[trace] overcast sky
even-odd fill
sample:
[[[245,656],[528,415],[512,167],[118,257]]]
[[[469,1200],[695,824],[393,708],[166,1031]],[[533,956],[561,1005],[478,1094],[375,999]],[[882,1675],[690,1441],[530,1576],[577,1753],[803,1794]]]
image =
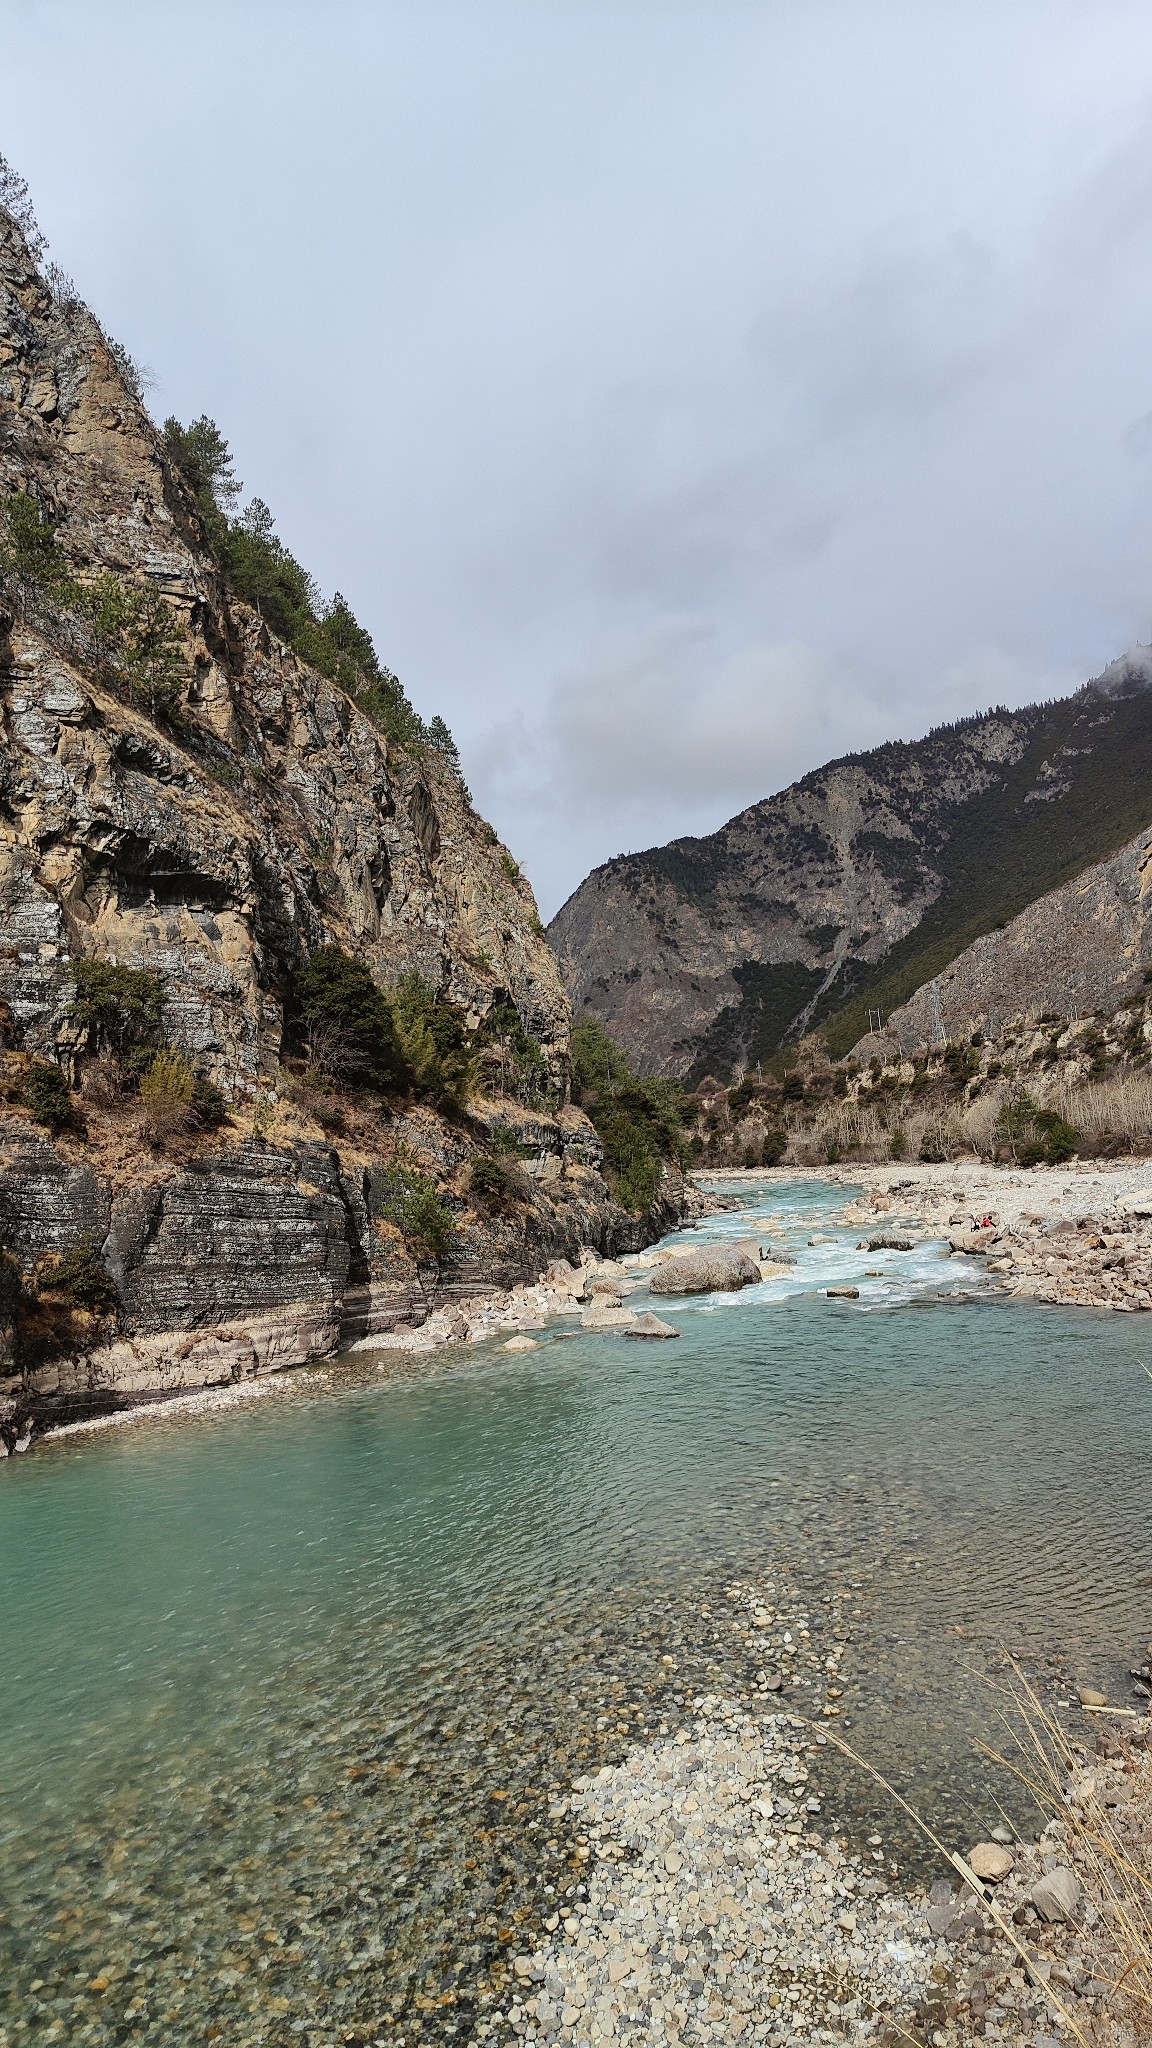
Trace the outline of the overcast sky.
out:
[[[827,758],[976,709],[1070,690],[1152,629],[1152,8],[1143,4],[720,0],[309,0],[0,2],[0,148],[27,177],[50,249],[115,335],[156,372],[155,414],[212,415],[230,439],[246,489],[270,502],[285,540],[328,590],[342,589],[423,712],[449,719],[476,799],[526,866],[547,917],[595,862],[685,831],[701,832]]]

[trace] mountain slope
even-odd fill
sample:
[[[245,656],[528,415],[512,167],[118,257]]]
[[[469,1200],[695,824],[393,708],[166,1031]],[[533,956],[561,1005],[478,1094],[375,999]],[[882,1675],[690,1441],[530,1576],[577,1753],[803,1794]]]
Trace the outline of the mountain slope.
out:
[[[571,1009],[527,880],[471,804],[445,727],[420,720],[340,599],[327,607],[260,518],[231,527],[172,455],[181,435],[158,432],[141,405],[130,365],[61,279],[40,274],[0,189],[0,1456],[52,1421],[271,1370],[440,1315],[439,1339],[466,1335],[478,1295],[535,1279],[556,1256],[635,1249],[676,1222],[692,1198],[678,1172],[626,1212],[593,1125],[569,1100]],[[240,598],[219,534],[265,572],[293,645]],[[182,441],[212,444],[203,420]]]
[[[872,1034],[855,1049],[861,1056],[893,1047],[902,1052],[970,1038],[977,1030],[995,1044],[1013,1020],[1031,1013],[1075,1019],[1088,1013],[1114,1013],[1124,1001],[1144,995],[1152,954],[1152,833],[1145,829],[1108,860],[1090,866],[1061,887],[1037,899],[1004,926],[980,937],[885,1018],[883,1034]]]
[[[845,1051],[864,1032],[870,1007],[890,1011],[976,939],[1127,842],[1152,819],[1152,656],[1138,648],[1069,699],[1012,712],[1001,710],[829,764],[734,818],[716,833],[617,859],[594,871],[560,910],[549,929],[576,1011],[592,1011],[652,1070],[694,1076],[762,1061],[817,1024],[835,1052]]]

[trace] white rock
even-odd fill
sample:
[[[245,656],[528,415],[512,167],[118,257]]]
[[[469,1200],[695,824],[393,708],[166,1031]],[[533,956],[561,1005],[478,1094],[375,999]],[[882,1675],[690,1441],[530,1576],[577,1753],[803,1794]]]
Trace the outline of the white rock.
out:
[[[1031,1891],[1032,1903],[1043,1920],[1050,1922],[1067,1920],[1075,1911],[1080,1899],[1081,1889],[1078,1879],[1069,1867],[1061,1865],[1038,1879]]]

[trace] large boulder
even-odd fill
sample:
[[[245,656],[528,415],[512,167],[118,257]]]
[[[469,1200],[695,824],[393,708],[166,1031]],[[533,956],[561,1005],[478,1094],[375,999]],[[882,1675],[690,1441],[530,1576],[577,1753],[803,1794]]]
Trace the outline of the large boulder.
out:
[[[653,1274],[649,1290],[657,1295],[700,1294],[718,1291],[734,1291],[761,1280],[760,1269],[740,1246],[720,1245],[714,1247],[703,1247],[670,1261]]]

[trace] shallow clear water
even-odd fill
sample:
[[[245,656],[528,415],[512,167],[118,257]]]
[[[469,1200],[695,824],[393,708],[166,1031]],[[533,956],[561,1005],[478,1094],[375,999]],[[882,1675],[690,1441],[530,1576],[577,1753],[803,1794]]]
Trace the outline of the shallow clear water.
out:
[[[992,1787],[971,1736],[996,1730],[987,1682],[1006,1643],[1058,1690],[1081,1677],[1119,1687],[1148,1639],[1149,1544],[1142,1504],[1152,1433],[1144,1319],[1010,1303],[987,1289],[976,1269],[937,1253],[859,1255],[855,1231],[832,1224],[845,1192],[806,1184],[772,1192],[688,1235],[748,1235],[753,1215],[799,1259],[786,1278],[731,1298],[656,1304],[684,1333],[675,1345],[585,1334],[513,1357],[489,1346],[398,1374],[362,1357],[244,1409],[75,1437],[0,1468],[3,1652],[0,1668],[0,2040],[364,2042],[436,2033],[471,2038],[473,2001],[534,1911],[578,1879],[547,1802],[581,1768],[678,1716],[698,1690],[751,1677],[738,1632],[722,1618],[727,1581],[765,1579],[808,1608],[818,1644],[831,1610],[852,1623],[843,1702],[851,1738],[952,1829],[989,1825]],[[871,1792],[829,1773],[829,1800],[850,1824],[874,1824]],[[859,1302],[830,1301],[814,1289],[842,1278],[861,1282]],[[819,1697],[799,1681],[789,1697],[806,1712]]]

